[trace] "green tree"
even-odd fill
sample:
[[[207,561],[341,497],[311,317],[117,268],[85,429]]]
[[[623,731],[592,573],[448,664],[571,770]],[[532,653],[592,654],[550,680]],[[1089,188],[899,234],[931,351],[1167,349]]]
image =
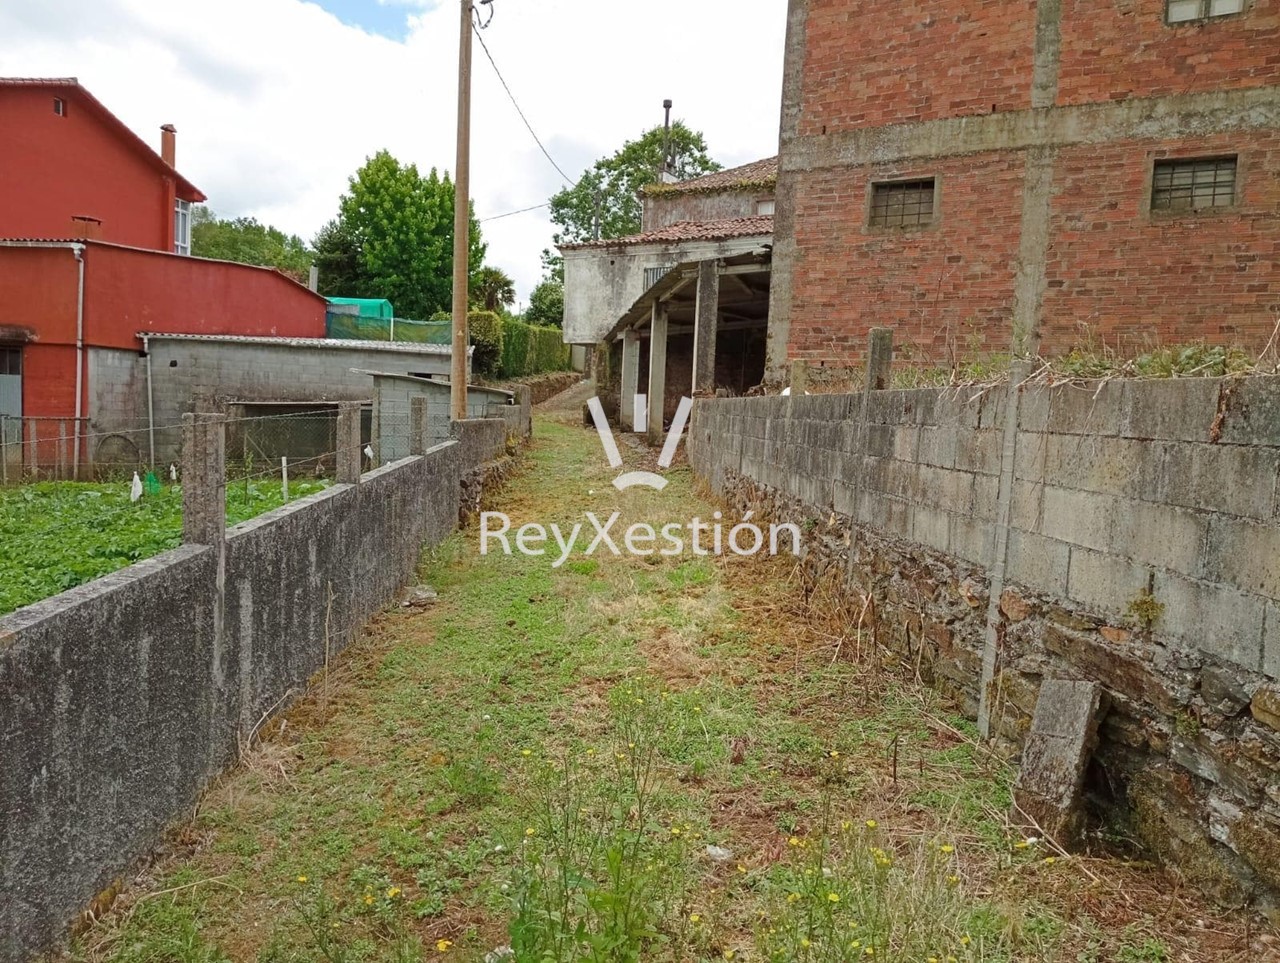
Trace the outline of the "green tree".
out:
[[[338,218],[324,228],[315,240],[321,263],[321,294],[383,298],[392,301],[399,316],[422,319],[451,306],[454,187],[447,173],[442,178],[435,168],[424,178],[413,164],[403,165],[385,150],[371,157],[349,180],[348,192],[341,197]],[[470,217],[470,267],[472,278],[481,269],[486,249],[473,211]]]
[[[274,267],[302,282],[306,282],[315,255],[301,238],[295,235],[289,235],[269,225],[263,225],[253,218],[220,219],[207,207],[202,205],[195,208],[192,221],[192,254],[197,257],[233,261],[240,263]]]
[[[498,267],[481,267],[473,274],[470,286],[470,297],[473,308],[480,308],[489,312],[500,313],[515,303],[516,297],[514,280]]]
[[[562,283],[556,281],[548,280],[539,284],[533,291],[530,297],[530,303],[524,314],[525,322],[532,325],[555,327],[559,328],[563,326],[564,312],[564,288]]]
[[[613,155],[599,160],[585,172],[574,187],[560,191],[550,199],[551,220],[560,227],[554,238],[556,245],[625,236],[640,232],[642,207],[638,194],[641,188],[658,182],[663,168],[666,134],[662,125],[647,131],[637,140],[627,142]],[[721,166],[709,156],[703,135],[677,120],[670,130],[670,148],[673,159],[673,172],[679,181],[720,170]],[[544,265],[552,279],[557,279],[556,255],[544,251]]]

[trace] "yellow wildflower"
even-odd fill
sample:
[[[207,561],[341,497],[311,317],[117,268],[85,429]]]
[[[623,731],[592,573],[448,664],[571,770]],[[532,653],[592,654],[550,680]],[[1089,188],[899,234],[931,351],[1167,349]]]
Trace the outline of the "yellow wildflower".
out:
[[[794,903],[800,900],[801,897],[799,893],[793,892],[787,895],[787,903]]]
[[[536,829],[532,827],[527,827],[525,831],[525,837],[533,837],[536,833]]]
[[[811,941],[807,938],[802,938],[800,942],[801,947],[808,949],[811,945]]]
[[[388,899],[394,899],[401,894],[401,888],[393,886],[386,890],[386,895]]]
[[[670,830],[671,835],[676,836],[681,835],[682,830],[678,827],[672,826]]]
[[[363,898],[364,905],[372,905],[374,901],[374,896],[370,893],[366,893]]]
[[[852,828],[852,824],[850,820],[845,820],[841,822],[841,830],[847,831]]]
[[[691,922],[696,923],[700,922],[701,918],[700,914],[696,913],[691,913],[690,918]]]
[[[971,942],[971,938],[967,934],[960,937],[960,944],[967,946]]]
[[[955,851],[955,847],[949,844],[945,844],[940,847],[940,851],[945,854],[950,854]]]
[[[736,868],[738,872],[744,874],[748,871],[746,866],[742,863],[738,863]]]
[[[875,829],[879,825],[875,819],[868,819],[865,823],[866,827],[870,829]]]
[[[723,959],[728,960],[734,959],[735,955],[735,951],[731,949],[725,949],[722,954]]]
[[[829,751],[829,758],[836,759],[840,758],[840,752],[835,750]]]
[[[307,875],[298,875],[295,880],[300,884],[304,884],[309,881]]]
[[[796,847],[800,845],[800,841],[798,837],[794,836],[790,836],[788,840],[788,844],[793,847]]]
[[[453,944],[452,942],[446,939],[439,939],[436,943],[436,948],[439,953],[444,953],[448,951]]]
[[[838,903],[841,898],[839,894],[834,892],[829,892],[828,897],[828,901],[832,903]]]
[[[1044,858],[1044,863],[1047,865],[1053,865],[1056,861],[1056,857],[1052,856]]]
[[[527,749],[523,749],[521,752],[521,755],[527,757],[531,755],[531,750]]]

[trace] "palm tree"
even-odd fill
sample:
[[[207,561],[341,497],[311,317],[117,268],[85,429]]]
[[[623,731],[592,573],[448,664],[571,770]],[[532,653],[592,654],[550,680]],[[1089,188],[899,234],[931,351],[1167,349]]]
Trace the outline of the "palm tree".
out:
[[[515,303],[516,298],[513,280],[503,270],[493,267],[482,267],[475,274],[471,282],[472,301],[474,306],[482,306],[484,310],[497,313],[503,307],[509,307]]]

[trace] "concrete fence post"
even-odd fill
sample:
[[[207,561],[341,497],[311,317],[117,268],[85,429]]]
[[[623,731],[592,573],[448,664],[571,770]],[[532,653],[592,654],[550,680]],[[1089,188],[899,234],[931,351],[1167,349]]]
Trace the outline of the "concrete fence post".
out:
[[[361,405],[357,402],[344,402],[339,405],[337,421],[336,442],[336,483],[341,484],[360,484],[362,457],[361,444]]]
[[[425,455],[428,448],[428,435],[427,399],[423,397],[412,397],[410,401],[410,455]]]
[[[986,619],[985,637],[979,695],[978,727],[981,738],[987,739],[991,736],[992,690],[998,664],[1000,603],[1004,588],[1013,492],[1021,387],[1030,373],[1030,364],[1021,360],[1012,365],[1003,427],[1001,465],[992,556],[989,568],[990,588]]]
[[[807,392],[808,384],[808,363],[802,360],[796,360],[791,363],[790,370],[789,385],[792,396],[802,396]]]
[[[182,479],[183,541],[188,544],[219,546],[225,542],[226,516],[225,473],[226,415],[212,413],[197,413],[183,415]]]
[[[846,560],[845,586],[852,584],[857,541],[856,534],[859,515],[863,459],[867,445],[870,395],[873,391],[886,389],[889,385],[893,352],[893,331],[889,328],[873,328],[869,334],[866,379],[858,404],[851,455],[855,462],[851,483],[849,544]]]
[[[867,368],[866,390],[884,390],[890,387],[893,355],[893,332],[892,328],[878,327],[870,331]]]

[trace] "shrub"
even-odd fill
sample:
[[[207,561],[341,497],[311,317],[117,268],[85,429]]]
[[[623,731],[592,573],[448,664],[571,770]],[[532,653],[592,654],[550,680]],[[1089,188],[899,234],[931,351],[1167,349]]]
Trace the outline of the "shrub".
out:
[[[497,377],[503,357],[503,324],[501,319],[496,313],[485,311],[474,311],[469,314],[469,326],[470,342],[475,348],[472,360],[473,372],[488,377]]]
[[[507,318],[503,323],[503,339],[501,377],[512,378],[568,369],[570,365],[570,348],[563,343],[561,329],[533,326],[514,318]]]

